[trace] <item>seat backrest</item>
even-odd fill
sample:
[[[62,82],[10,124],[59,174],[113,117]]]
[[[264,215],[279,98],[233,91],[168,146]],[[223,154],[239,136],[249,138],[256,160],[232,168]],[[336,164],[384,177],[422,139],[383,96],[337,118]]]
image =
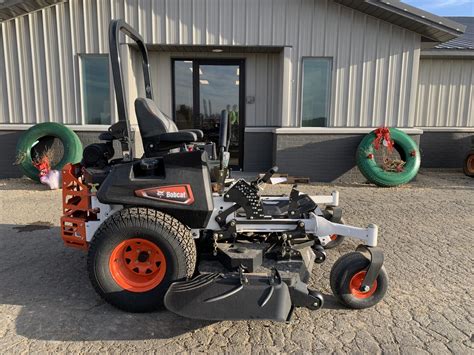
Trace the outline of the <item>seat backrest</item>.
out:
[[[146,98],[137,98],[135,101],[135,110],[140,131],[140,133],[143,139],[155,136],[164,133],[177,132],[178,128],[174,122],[163,114],[156,105],[153,100]]]

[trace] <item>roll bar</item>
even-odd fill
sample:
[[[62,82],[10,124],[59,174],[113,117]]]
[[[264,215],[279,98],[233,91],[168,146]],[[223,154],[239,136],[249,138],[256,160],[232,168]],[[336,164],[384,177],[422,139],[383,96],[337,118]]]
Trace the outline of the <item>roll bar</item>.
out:
[[[133,147],[133,138],[130,126],[125,98],[125,93],[123,81],[123,73],[121,65],[121,57],[119,47],[120,32],[133,40],[137,45],[142,58],[142,66],[144,78],[146,97],[153,100],[153,93],[151,81],[149,59],[147,49],[142,37],[134,28],[121,19],[111,20],[109,27],[109,54],[111,65],[115,92],[117,107],[119,122],[117,123],[126,136],[122,141],[122,148],[124,156],[124,160],[133,160],[134,156]]]

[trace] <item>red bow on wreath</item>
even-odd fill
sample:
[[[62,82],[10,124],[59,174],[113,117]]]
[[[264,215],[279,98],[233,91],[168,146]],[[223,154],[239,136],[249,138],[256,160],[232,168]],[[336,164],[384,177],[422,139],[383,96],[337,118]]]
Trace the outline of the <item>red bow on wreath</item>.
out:
[[[33,165],[39,170],[39,175],[40,177],[48,174],[51,169],[50,161],[49,161],[48,157],[44,156],[42,158],[36,161],[33,161]]]
[[[373,142],[374,147],[377,151],[380,147],[380,145],[384,140],[386,143],[386,147],[390,153],[393,149],[394,142],[391,140],[389,128],[385,127],[380,127],[376,129],[374,133],[375,133],[376,137]]]

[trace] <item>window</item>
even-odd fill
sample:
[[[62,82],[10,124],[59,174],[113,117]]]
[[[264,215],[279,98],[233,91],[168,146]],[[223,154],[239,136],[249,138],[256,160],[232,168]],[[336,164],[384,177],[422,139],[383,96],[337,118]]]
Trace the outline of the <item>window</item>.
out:
[[[332,58],[303,58],[302,83],[302,127],[323,127],[327,126],[329,117],[331,82]]]
[[[193,117],[193,61],[189,60],[174,60],[174,101],[175,105],[174,110],[176,124],[181,129],[190,129],[194,128]]]
[[[217,142],[219,137],[219,128],[222,112],[226,111],[230,121],[230,144],[229,148],[230,158],[229,165],[235,167],[241,168],[243,152],[242,146],[244,122],[243,101],[245,84],[243,85],[245,64],[244,59],[230,59],[202,58],[186,59],[172,59],[173,90],[173,117],[179,129],[188,129],[197,128],[203,131],[204,135],[203,141],[212,141]]]
[[[110,80],[109,77],[109,63],[107,55],[81,55],[81,62],[82,90],[82,103],[84,122],[86,124],[100,124],[107,125],[111,124]]]

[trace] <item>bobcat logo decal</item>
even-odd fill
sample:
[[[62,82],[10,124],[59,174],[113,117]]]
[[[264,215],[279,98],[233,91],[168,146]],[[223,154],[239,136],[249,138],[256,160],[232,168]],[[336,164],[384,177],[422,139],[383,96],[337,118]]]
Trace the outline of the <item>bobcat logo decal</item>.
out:
[[[190,184],[184,184],[182,185],[163,186],[144,189],[136,190],[135,193],[137,196],[160,201],[177,204],[186,205],[190,205],[194,203],[194,198]]]

